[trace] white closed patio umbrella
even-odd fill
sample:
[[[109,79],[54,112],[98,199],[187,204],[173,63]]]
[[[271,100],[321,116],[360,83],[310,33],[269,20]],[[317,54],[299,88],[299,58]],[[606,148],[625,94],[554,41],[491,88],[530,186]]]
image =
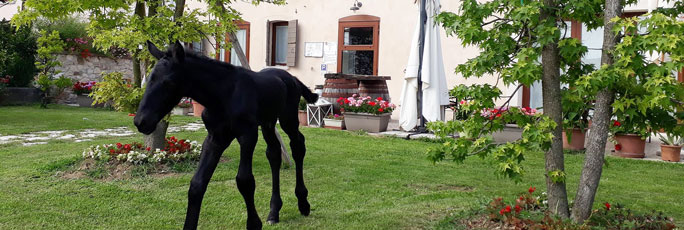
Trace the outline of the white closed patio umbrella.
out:
[[[425,120],[430,121],[442,120],[441,105],[449,105],[449,100],[443,61],[440,34],[440,27],[434,21],[434,17],[439,14],[441,9],[440,0],[421,0],[421,12],[411,45],[411,50],[404,79],[404,85],[402,90],[400,116],[400,125],[403,130],[408,131],[412,130],[418,126],[418,131],[424,131],[425,125]]]

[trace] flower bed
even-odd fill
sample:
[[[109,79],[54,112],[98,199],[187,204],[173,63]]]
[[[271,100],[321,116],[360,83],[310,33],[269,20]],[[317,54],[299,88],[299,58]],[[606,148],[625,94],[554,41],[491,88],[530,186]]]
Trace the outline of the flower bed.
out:
[[[336,102],[342,107],[343,113],[364,113],[378,115],[390,113],[397,107],[388,101],[386,101],[381,97],[379,97],[374,100],[369,96],[365,97],[360,97],[355,94],[351,97],[346,98],[340,97]]]
[[[74,93],[77,95],[86,95],[92,92],[92,88],[96,85],[96,82],[95,81],[85,82],[80,82],[78,81],[73,84],[72,89],[73,93]]]
[[[527,192],[521,193],[513,202],[508,202],[501,197],[494,198],[485,208],[484,211],[476,211],[466,216],[462,216],[458,219],[452,221],[454,224],[463,225],[468,228],[485,229],[574,229],[582,230],[587,229],[642,229],[665,230],[676,229],[673,219],[666,216],[661,212],[641,213],[635,212],[619,204],[614,205],[607,202],[603,203],[601,208],[592,211],[591,217],[582,224],[577,224],[568,219],[563,219],[553,215],[549,209],[545,193],[535,194],[536,188],[531,186]]]
[[[153,163],[164,163],[170,161],[175,162],[189,160],[195,160],[199,159],[202,146],[195,141],[190,141],[173,137],[166,138],[167,144],[164,149],[157,149],[153,150],[148,147],[146,148],[140,143],[122,144],[122,143],[99,145],[91,146],[83,151],[82,157],[86,159],[93,159],[99,161],[109,162],[113,161],[122,163],[126,162],[134,164]]]

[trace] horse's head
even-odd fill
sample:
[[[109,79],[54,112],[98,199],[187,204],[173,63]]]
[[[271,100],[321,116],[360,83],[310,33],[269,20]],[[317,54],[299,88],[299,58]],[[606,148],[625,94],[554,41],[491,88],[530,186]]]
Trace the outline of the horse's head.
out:
[[[150,53],[158,60],[147,79],[148,79],[145,92],[134,119],[134,123],[140,133],[146,134],[150,134],[156,129],[157,123],[177,105],[181,98],[187,94],[187,75],[184,68],[185,52],[181,44],[177,42],[171,47],[169,52],[162,52],[152,43],[148,41],[147,43]]]

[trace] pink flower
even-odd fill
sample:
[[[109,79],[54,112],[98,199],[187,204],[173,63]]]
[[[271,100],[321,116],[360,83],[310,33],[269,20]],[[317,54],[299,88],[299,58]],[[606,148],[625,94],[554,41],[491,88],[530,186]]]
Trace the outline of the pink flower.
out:
[[[460,103],[462,105],[464,105],[468,102],[465,100],[461,100]]]

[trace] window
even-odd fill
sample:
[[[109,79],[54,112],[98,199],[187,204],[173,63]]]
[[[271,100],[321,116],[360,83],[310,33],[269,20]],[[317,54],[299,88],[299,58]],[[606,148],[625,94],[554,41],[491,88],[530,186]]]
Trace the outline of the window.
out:
[[[199,41],[187,42],[183,43],[184,48],[190,49],[194,52],[200,54],[204,54],[203,40]]]
[[[250,56],[250,23],[248,22],[241,21],[236,23],[238,28],[235,33],[241,48],[245,55],[248,61]],[[236,52],[234,48],[231,48],[230,52],[228,52],[222,48],[217,55],[219,60],[230,63],[236,66],[242,66]],[[226,34],[225,40],[230,42],[230,38],[229,34]],[[232,44],[233,46],[236,44]]]
[[[371,75],[377,75],[378,67],[378,47],[379,24],[380,18],[373,16],[363,15],[345,17],[339,20],[338,45],[338,72],[348,74]]]
[[[292,21],[268,21],[267,41],[267,58],[266,60],[267,66],[296,66],[297,42],[297,19]]]

